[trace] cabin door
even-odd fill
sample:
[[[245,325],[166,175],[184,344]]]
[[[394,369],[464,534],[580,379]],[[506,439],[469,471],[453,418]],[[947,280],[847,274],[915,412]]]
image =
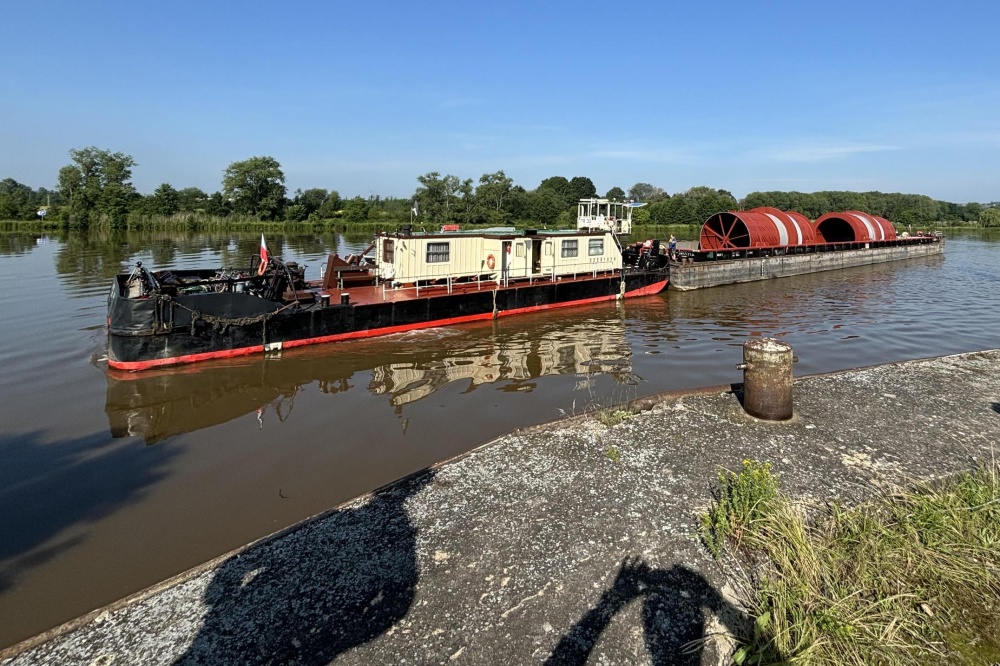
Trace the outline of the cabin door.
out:
[[[537,275],[541,273],[542,254],[542,239],[533,239],[531,249],[531,272],[533,275]]]
[[[501,275],[503,280],[509,280],[512,255],[512,241],[502,241],[501,264]]]

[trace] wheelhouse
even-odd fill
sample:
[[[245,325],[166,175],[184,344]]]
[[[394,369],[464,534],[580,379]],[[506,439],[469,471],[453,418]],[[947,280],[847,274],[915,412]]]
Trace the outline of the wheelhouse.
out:
[[[632,214],[635,209],[646,205],[645,203],[633,202],[620,202],[616,200],[593,198],[579,200],[578,205],[577,230],[594,229],[604,230],[620,234],[630,234],[632,225]]]

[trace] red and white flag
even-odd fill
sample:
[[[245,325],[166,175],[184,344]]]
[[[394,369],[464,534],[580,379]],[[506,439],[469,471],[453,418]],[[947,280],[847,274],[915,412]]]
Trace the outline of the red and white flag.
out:
[[[269,257],[269,252],[263,232],[261,236],[260,255],[260,263],[258,269],[258,274],[263,275],[267,268]]]

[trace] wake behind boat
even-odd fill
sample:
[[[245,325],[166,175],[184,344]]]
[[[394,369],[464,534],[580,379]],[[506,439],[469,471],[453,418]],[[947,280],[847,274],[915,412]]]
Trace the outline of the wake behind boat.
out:
[[[666,288],[669,268],[665,250],[656,239],[627,245],[621,239],[630,233],[632,211],[641,204],[587,198],[579,203],[576,230],[516,230],[510,227],[465,231],[450,225],[437,232],[414,231],[409,224],[395,232],[380,233],[362,257],[330,256],[320,280],[307,281],[304,267],[269,256],[263,237],[260,256],[252,257],[248,266],[235,269],[151,271],[139,262],[131,273],[117,275],[108,300],[108,361],[111,368],[132,371],[374,336],[591,303],[656,294]]]

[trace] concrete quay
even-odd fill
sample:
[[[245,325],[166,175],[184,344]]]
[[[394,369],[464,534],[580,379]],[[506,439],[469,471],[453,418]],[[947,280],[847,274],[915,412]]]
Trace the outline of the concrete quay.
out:
[[[794,381],[794,417],[782,423],[748,417],[731,387],[662,395],[636,402],[637,414],[609,427],[586,414],[506,435],[476,450],[206,564],[176,578],[0,654],[1,666],[48,664],[604,664],[724,664],[732,645],[727,634],[744,626],[732,581],[697,541],[698,512],[710,504],[719,468],[738,469],[745,457],[771,462],[789,494],[820,500],[860,501],[888,485],[938,477],[992,461],[1000,435],[1000,349],[800,378]]]

